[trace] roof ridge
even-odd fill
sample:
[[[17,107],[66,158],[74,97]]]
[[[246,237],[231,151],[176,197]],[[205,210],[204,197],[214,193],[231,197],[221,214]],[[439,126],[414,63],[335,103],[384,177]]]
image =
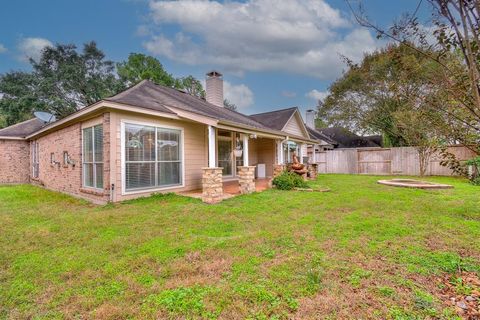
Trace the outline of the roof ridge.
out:
[[[234,113],[243,117],[247,118],[251,121],[253,121],[257,124],[263,127],[265,127],[265,125],[250,117],[250,116],[240,112],[223,107],[218,106],[209,102],[206,100],[183,91],[176,88],[160,85],[148,80],[148,82],[156,87],[160,87],[162,89],[173,90],[177,92],[185,95],[189,98],[193,98],[206,105],[212,108],[219,108],[225,111]]]

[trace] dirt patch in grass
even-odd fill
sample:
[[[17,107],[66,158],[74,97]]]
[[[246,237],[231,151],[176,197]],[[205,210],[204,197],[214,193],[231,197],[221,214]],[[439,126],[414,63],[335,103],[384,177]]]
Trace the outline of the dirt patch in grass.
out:
[[[188,287],[198,285],[207,285],[215,283],[220,280],[223,275],[230,270],[233,262],[232,257],[223,255],[219,252],[212,251],[204,253],[198,251],[194,251],[186,255],[185,259],[179,259],[173,263],[171,267],[173,272],[165,283],[165,288],[170,289],[181,287]]]
[[[98,307],[91,313],[91,317],[100,320],[110,320],[125,319],[129,318],[128,316],[128,312],[122,308],[118,306],[114,305],[110,303],[104,303]]]

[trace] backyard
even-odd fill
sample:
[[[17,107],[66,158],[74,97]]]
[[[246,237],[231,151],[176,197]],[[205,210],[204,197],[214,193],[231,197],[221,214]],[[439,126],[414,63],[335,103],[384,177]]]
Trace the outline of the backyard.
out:
[[[390,187],[377,184],[378,176],[322,175],[312,184],[324,188],[331,188],[331,192],[268,191],[229,199],[217,205],[205,205],[200,200],[174,195],[160,195],[113,205],[95,206],[84,201],[29,185],[0,187],[0,318],[70,319],[193,318],[253,319],[370,318],[413,319],[436,318],[455,319],[458,309],[445,304],[442,295],[446,280],[459,295],[475,294],[478,289],[458,280],[462,272],[475,276],[480,270],[480,189],[461,179],[444,177],[427,178],[432,181],[453,184],[455,189],[430,191]]]

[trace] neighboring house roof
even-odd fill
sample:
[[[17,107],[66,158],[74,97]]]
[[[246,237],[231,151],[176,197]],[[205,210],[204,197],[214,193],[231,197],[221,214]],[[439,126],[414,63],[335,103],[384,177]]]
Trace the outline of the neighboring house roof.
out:
[[[249,117],[240,113],[221,107],[212,104],[206,101],[179,90],[159,85],[147,80],[145,80],[131,88],[105,100],[120,103],[156,110],[157,111],[175,113],[167,107],[174,107],[185,111],[220,120],[229,121],[261,129],[271,129]]]
[[[328,136],[324,134],[316,129],[313,129],[307,126],[306,125],[309,134],[312,139],[322,140],[327,143],[333,145],[338,145],[338,142],[337,142]]]
[[[378,144],[378,145],[383,147],[383,136],[381,135],[371,135],[369,136],[365,136],[363,137],[373,142],[374,143]]]
[[[42,121],[37,119],[38,118],[33,118],[2,129],[0,129],[0,137],[23,138],[33,133],[42,128],[46,124]]]
[[[289,108],[262,113],[250,115],[250,117],[266,126],[270,127],[270,128],[278,130],[282,130],[293,115],[299,109],[296,107]]]
[[[340,127],[332,127],[330,128],[316,129],[323,134],[334,140],[338,143],[338,148],[348,148],[369,147],[382,147],[378,144],[366,137],[359,136],[344,128]]]

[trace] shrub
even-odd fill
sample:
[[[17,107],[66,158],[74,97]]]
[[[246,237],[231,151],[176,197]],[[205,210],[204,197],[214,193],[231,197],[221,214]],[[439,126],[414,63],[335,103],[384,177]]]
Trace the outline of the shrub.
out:
[[[308,184],[305,182],[301,176],[295,173],[285,171],[273,179],[272,184],[277,188],[281,190],[291,190],[294,188],[307,188]]]

